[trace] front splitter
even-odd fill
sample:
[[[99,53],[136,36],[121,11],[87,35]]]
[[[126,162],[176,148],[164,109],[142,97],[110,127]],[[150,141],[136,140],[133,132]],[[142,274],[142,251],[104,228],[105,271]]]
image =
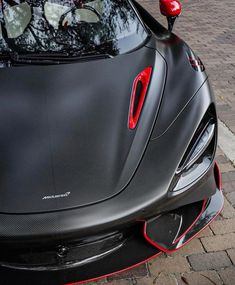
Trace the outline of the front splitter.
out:
[[[154,257],[158,256],[162,252],[146,242],[141,232],[140,233],[128,239],[122,247],[111,254],[103,258],[82,266],[67,269],[50,271],[39,271],[25,270],[0,266],[1,284],[8,285],[20,284],[29,285],[51,285],[80,284],[86,282],[95,280],[106,277],[115,273],[119,273],[126,270],[130,269],[143,263]]]
[[[175,226],[171,223],[165,223],[164,218],[170,214],[175,214],[175,211],[151,220],[144,223],[144,230],[138,232],[126,240],[122,246],[113,252],[111,254],[84,265],[75,266],[70,268],[55,270],[30,270],[10,267],[2,264],[0,268],[1,284],[8,285],[20,284],[29,285],[76,285],[92,281],[99,279],[128,270],[145,262],[157,256],[163,252],[169,252],[177,250],[194,238],[216,218],[222,209],[224,201],[222,191],[218,190],[210,199],[202,201],[198,211],[198,215],[192,215],[191,223],[188,219],[189,210],[186,210],[188,206],[182,207],[177,213],[182,215],[182,221],[175,219]],[[173,228],[178,235],[169,235]],[[183,225],[184,217],[187,224]],[[177,230],[178,225],[182,226]]]

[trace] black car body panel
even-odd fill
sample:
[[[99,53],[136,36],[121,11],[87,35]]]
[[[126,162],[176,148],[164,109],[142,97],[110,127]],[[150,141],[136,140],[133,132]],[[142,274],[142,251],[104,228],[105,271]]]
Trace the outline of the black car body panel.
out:
[[[188,142],[210,104],[212,99],[206,83],[199,91],[167,132],[158,139],[149,142],[143,158],[133,178],[125,190],[111,199],[85,207],[63,211],[47,213],[37,213],[30,215],[13,215],[1,214],[1,225],[6,235],[6,241],[9,237],[30,238],[40,235],[49,237],[58,235],[66,237],[66,233],[70,235],[77,235],[77,231],[83,236],[93,234],[110,228],[110,230],[121,225],[145,218],[146,217],[179,207],[185,204],[191,203],[201,199],[201,197],[209,197],[215,192],[216,186],[213,175],[213,166],[208,169],[210,179],[205,176],[193,185],[190,185],[190,191],[186,191],[179,195],[175,196],[170,195],[169,188],[179,162],[186,149]],[[174,142],[174,147],[170,148],[165,147],[172,137],[179,137]],[[180,133],[180,137],[177,130],[182,127],[185,131]],[[20,227],[20,231],[15,231],[16,224]],[[99,218],[96,217],[99,212]],[[147,186],[148,192],[145,191]],[[172,157],[176,159],[168,159]]]
[[[132,43],[128,43],[128,51],[110,55],[71,59],[67,62],[67,56],[60,62],[36,57],[21,61],[13,57],[13,66],[0,69],[1,88],[0,93],[0,147],[1,153],[0,198],[0,277],[4,285],[13,285],[16,280],[21,284],[52,285],[77,284],[131,268],[161,253],[176,250],[188,242],[217,217],[223,206],[223,198],[219,168],[214,159],[217,142],[217,118],[214,95],[202,63],[195,53],[179,38],[162,27],[141,5],[132,0],[131,6],[143,24],[146,35],[142,44],[131,49]],[[129,128],[132,99],[143,101],[139,114],[135,127]],[[143,98],[144,85],[135,89],[135,82],[147,67],[151,69],[150,78]]]
[[[47,66],[27,66],[0,70],[0,78],[2,82],[0,116],[1,148],[4,153],[2,160],[0,213],[18,213],[43,212],[83,206],[99,202],[108,199],[122,191],[131,179],[141,159],[152,130],[153,125],[161,100],[166,73],[165,62],[158,52],[144,47],[134,52],[111,59],[94,60],[83,63]],[[137,129],[133,131],[128,128],[128,118],[132,85],[137,74],[143,70],[147,65],[154,68],[145,105],[142,111],[142,117]],[[52,195],[65,194],[70,194],[63,199],[49,199]],[[22,203],[27,205],[22,209]],[[132,66],[131,71],[127,66]],[[18,106],[17,112],[14,105]]]

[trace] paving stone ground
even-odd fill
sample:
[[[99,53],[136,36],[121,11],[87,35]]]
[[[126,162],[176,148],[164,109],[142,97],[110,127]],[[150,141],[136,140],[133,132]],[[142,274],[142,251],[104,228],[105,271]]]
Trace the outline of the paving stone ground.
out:
[[[159,257],[149,262],[123,274],[106,279],[101,280],[92,284],[123,285],[150,285],[150,284],[161,285],[235,285],[235,168],[224,154],[220,148],[217,152],[217,159],[221,165],[223,180],[223,186],[225,197],[225,206],[223,211],[216,221],[215,221],[194,240],[176,253],[167,255],[163,254]],[[183,8],[183,12],[181,16],[177,21],[174,31],[189,44],[200,57],[205,64],[217,99],[219,119],[235,134],[235,0],[182,0]],[[139,0],[157,20],[164,24],[166,23],[164,18],[159,13],[158,4],[158,0]]]

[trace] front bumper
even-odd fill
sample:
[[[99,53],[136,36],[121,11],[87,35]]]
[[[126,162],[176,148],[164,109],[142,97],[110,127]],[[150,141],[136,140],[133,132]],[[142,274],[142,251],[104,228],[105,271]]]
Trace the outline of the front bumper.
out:
[[[17,280],[18,284],[51,285],[77,284],[102,278],[132,268],[153,258],[164,252],[169,252],[179,249],[197,235],[215,219],[222,209],[224,200],[222,192],[217,188],[216,192],[211,198],[185,206],[147,221],[139,221],[136,226],[125,230],[115,241],[111,242],[112,238],[104,237],[107,241],[100,247],[96,246],[103,252],[81,261],[75,259],[72,263],[67,260],[70,250],[78,249],[77,253],[79,257],[79,248],[75,244],[63,245],[66,249],[64,252],[58,249],[50,251],[51,257],[54,255],[54,261],[58,262],[56,266],[45,264],[37,265],[28,263],[30,256],[36,254],[28,249],[28,253],[21,256],[21,263],[11,262],[6,259],[1,261],[0,271],[1,281],[4,285],[14,285]],[[37,260],[43,260],[45,252],[41,251],[42,256],[37,258]],[[88,247],[94,246],[95,242],[88,243]],[[117,237],[119,233],[115,233],[113,236]],[[110,244],[110,248],[107,247],[107,242]],[[103,247],[106,247],[106,252]]]

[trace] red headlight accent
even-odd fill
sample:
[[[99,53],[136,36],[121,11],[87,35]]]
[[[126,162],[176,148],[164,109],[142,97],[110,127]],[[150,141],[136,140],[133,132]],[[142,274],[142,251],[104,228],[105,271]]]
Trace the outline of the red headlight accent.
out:
[[[142,72],[138,74],[134,81],[132,91],[130,107],[129,118],[129,128],[131,129],[135,129],[139,119],[144,103],[148,88],[151,76],[152,71],[152,67],[146,67]]]

